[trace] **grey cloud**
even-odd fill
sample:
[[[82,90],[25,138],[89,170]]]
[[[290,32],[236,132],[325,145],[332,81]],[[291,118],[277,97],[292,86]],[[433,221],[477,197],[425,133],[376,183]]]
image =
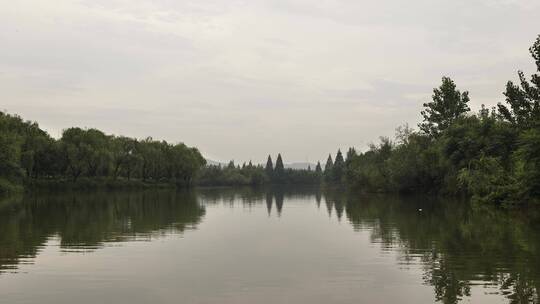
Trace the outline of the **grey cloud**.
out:
[[[288,161],[323,160],[329,151],[354,145],[361,148],[381,135],[391,136],[395,127],[405,122],[415,125],[419,119],[419,110],[443,75],[453,76],[461,90],[470,90],[474,106],[499,102],[505,81],[515,78],[516,69],[532,71],[533,65],[526,50],[540,29],[540,3],[536,0],[410,0],[359,1],[355,0],[318,1],[302,0],[205,1],[149,0],[122,1],[116,0],[71,1],[59,0],[52,3],[29,0],[0,4],[0,107],[38,121],[58,136],[61,129],[73,125],[96,127],[107,131],[136,137],[151,136],[200,147],[203,152],[219,160],[229,159],[263,161],[268,153],[282,152]]]
[[[341,100],[340,104],[346,105],[359,104],[385,108],[399,108],[408,107],[412,105],[416,105],[421,101],[411,96],[428,95],[431,89],[429,85],[425,84],[412,84],[381,79],[368,82],[371,88],[367,89],[335,90],[326,90],[326,94],[329,98],[332,96]]]

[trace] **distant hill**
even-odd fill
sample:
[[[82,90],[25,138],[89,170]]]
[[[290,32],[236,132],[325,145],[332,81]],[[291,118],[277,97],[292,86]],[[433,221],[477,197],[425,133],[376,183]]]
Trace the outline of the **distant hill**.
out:
[[[305,162],[294,162],[296,163],[284,164],[285,169],[286,168],[289,168],[299,170],[305,170],[309,167],[313,170],[315,169],[316,165],[316,164]]]
[[[205,165],[210,166],[217,166],[222,165],[220,166],[225,166],[226,164],[215,161],[208,159],[206,159],[207,164]]]

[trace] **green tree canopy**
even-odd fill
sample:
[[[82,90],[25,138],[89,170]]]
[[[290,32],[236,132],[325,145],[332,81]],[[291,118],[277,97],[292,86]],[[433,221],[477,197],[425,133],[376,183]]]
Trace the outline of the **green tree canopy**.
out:
[[[523,72],[518,70],[520,84],[514,84],[511,80],[507,83],[505,93],[507,105],[498,104],[499,114],[505,119],[521,129],[526,129],[540,124],[540,34],[529,50],[536,63],[538,73],[532,75],[531,79],[531,83],[528,82]]]
[[[329,154],[329,155],[326,162],[325,167],[325,174],[331,172],[333,167],[333,162],[331,154]]]
[[[345,162],[341,151],[338,149],[334,163],[332,173],[333,174],[332,178],[334,182],[341,182],[343,178],[345,171]]]
[[[456,89],[456,86],[452,79],[448,77],[443,77],[441,87],[433,89],[432,102],[424,103],[424,109],[421,113],[424,119],[423,123],[419,124],[420,129],[425,133],[431,136],[436,137],[444,130],[450,126],[454,121],[464,113],[465,113],[471,110],[468,106],[469,99],[468,92],[466,91],[462,93]]]
[[[321,166],[320,161],[318,161],[316,166],[315,171],[317,174],[322,174],[322,170]]]
[[[268,155],[267,161],[266,163],[265,172],[270,179],[272,178],[274,170],[272,159],[270,155]]]
[[[324,172],[324,179],[328,182],[333,182],[333,170],[334,164],[330,153],[329,155],[326,162]]]
[[[285,172],[283,161],[280,153],[278,156],[276,160],[276,163],[274,171],[275,179],[276,182],[280,183],[284,181],[284,170]]]

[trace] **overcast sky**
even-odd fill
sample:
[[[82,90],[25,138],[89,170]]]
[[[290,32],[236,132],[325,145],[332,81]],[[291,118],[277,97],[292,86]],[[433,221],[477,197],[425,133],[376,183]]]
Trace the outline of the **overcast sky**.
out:
[[[523,69],[529,76],[535,68],[527,49],[540,32],[540,0],[382,0],[374,1],[352,0],[226,0],[220,1],[142,0],[34,1],[0,1],[0,109],[37,121],[56,138],[69,126],[94,127],[106,132],[140,138],[148,136],[198,147],[210,159],[263,162],[267,154],[282,153],[286,162],[323,160],[331,152],[353,146],[362,150],[381,135],[393,136],[395,127],[406,122],[415,126],[420,120],[421,103],[429,101],[433,87],[438,86],[443,75],[451,76],[461,89],[470,91],[472,107],[476,110],[482,102],[491,106],[502,100],[505,81],[516,78],[516,69]]]

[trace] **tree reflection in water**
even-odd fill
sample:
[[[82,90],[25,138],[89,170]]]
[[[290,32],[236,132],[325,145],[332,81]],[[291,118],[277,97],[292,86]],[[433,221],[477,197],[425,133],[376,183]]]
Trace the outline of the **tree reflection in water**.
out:
[[[368,229],[371,233],[372,242],[380,243],[383,249],[397,250],[400,254],[400,260],[404,263],[422,263],[424,271],[424,282],[434,287],[436,300],[445,303],[456,303],[465,296],[470,296],[472,286],[479,284],[484,286],[492,285],[508,298],[510,303],[538,303],[540,287],[540,266],[538,253],[540,242],[540,227],[537,214],[520,212],[507,212],[484,206],[475,206],[465,202],[424,197],[393,197],[378,195],[363,195],[338,191],[327,191],[324,199],[333,201],[336,212],[344,205],[347,218],[355,229]]]
[[[487,287],[505,296],[510,303],[539,303],[540,267],[539,256],[540,234],[539,216],[533,211],[508,212],[484,206],[475,206],[463,201],[449,200],[415,196],[407,197],[380,195],[364,195],[341,189],[281,188],[230,188],[200,189],[196,191],[157,191],[44,194],[6,199],[0,202],[0,271],[13,271],[18,263],[31,261],[45,245],[50,237],[58,237],[62,250],[96,250],[111,242],[150,240],[164,234],[181,234],[187,229],[195,229],[205,215],[205,206],[220,204],[249,208],[260,206],[271,216],[287,216],[287,202],[298,198],[313,203],[313,207],[326,211],[330,217],[343,222],[347,220],[355,231],[370,231],[370,242],[381,245],[381,250],[398,252],[398,263],[402,265],[420,265],[423,270],[423,281],[434,288],[435,300],[444,303],[456,303],[473,292],[476,285]]]
[[[58,236],[62,250],[69,251],[77,250],[90,251],[103,247],[108,242],[120,242],[138,240],[149,240],[165,233],[181,233],[185,230],[195,228],[205,214],[204,207],[197,203],[197,198],[194,192],[181,192],[162,190],[158,191],[78,193],[46,194],[32,195],[4,200],[0,206],[0,271],[13,270],[21,260],[28,260],[35,257],[50,237]]]

